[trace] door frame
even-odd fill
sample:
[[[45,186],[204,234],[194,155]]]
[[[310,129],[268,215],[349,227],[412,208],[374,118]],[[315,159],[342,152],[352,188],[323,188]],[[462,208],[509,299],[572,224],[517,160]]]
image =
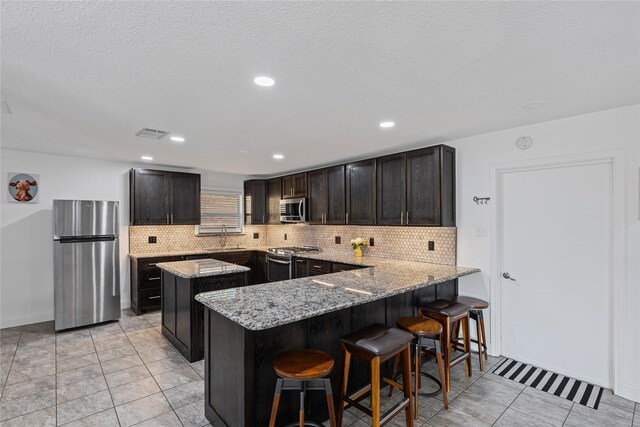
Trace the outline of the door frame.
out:
[[[624,349],[623,329],[627,318],[625,299],[627,292],[625,273],[626,238],[625,233],[625,191],[626,187],[625,176],[624,149],[595,152],[498,163],[490,165],[491,183],[491,202],[490,245],[491,264],[490,269],[491,339],[489,343],[490,354],[502,355],[501,269],[502,261],[502,219],[503,205],[502,182],[503,176],[509,173],[585,165],[604,164],[611,164],[611,245],[610,262],[611,268],[610,279],[610,342],[606,344],[610,349],[610,384],[615,393],[621,385],[621,359]]]

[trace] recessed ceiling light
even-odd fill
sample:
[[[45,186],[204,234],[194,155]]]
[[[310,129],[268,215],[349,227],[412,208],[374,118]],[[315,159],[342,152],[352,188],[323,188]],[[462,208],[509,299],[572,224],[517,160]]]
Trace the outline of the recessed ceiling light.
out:
[[[547,102],[543,101],[536,101],[524,105],[520,108],[527,110],[531,110],[538,109],[545,107],[547,104]]]
[[[275,83],[274,79],[264,76],[259,76],[254,79],[255,84],[260,85],[258,86],[268,87],[273,86]]]
[[[153,157],[149,156],[141,156],[141,159],[147,161],[152,161],[153,159]]]
[[[174,142],[184,142],[186,138],[178,136],[173,136],[169,139]]]
[[[284,159],[284,155],[280,154],[275,154],[274,153],[273,158],[279,160]]]
[[[382,121],[384,122],[380,122],[379,126],[382,128],[391,128],[395,126],[395,122],[389,121]]]

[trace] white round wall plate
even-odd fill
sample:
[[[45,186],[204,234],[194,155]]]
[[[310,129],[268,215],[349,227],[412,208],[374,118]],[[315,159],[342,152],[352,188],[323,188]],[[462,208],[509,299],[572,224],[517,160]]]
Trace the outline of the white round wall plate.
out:
[[[521,136],[516,140],[515,144],[519,149],[524,150],[530,148],[533,143],[532,137],[528,136]]]

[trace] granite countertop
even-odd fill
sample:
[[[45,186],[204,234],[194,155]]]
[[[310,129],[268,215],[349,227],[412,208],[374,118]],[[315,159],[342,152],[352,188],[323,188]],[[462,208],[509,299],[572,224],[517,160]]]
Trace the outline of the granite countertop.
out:
[[[182,278],[188,279],[206,277],[246,272],[250,271],[250,268],[234,264],[212,259],[203,259],[201,260],[193,260],[158,263],[157,267],[167,272]]]
[[[306,254],[299,258],[319,259],[357,265],[362,265],[367,268],[355,270],[231,289],[197,294],[196,299],[210,309],[219,313],[249,330],[262,330],[271,328],[377,300],[450,280],[481,271],[479,269],[370,257],[357,258],[352,255],[325,253]]]
[[[258,251],[265,252],[273,246],[257,246],[255,247],[247,247],[235,248],[231,247],[227,248],[205,249],[201,250],[181,251],[162,252],[144,253],[134,253],[136,254],[129,253],[128,256],[133,259],[157,258],[162,257],[180,256],[193,255],[198,255],[220,253],[231,252]]]

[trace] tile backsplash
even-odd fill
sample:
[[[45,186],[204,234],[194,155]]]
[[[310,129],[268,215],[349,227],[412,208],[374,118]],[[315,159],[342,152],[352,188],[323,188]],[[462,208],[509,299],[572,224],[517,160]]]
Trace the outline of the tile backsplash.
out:
[[[156,253],[176,251],[195,251],[222,247],[222,235],[195,235],[195,225],[158,225],[156,226],[129,226],[129,252],[133,254],[148,253]],[[267,225],[247,225],[242,234],[227,234],[226,247],[244,247],[263,246],[267,245]],[[157,243],[152,244],[148,243],[149,236],[157,236]],[[254,233],[258,233],[258,238],[254,239]]]
[[[452,265],[456,265],[456,227],[419,227],[324,225],[292,224],[288,225],[270,225],[267,234],[267,245],[272,246],[292,246],[305,245],[321,247],[323,251],[352,253],[350,240],[360,237],[368,241],[374,237],[374,246],[368,246],[363,249],[364,255],[376,256],[396,259]],[[434,251],[428,251],[428,241],[434,241]],[[336,244],[336,237],[340,237],[340,244]],[[283,240],[286,233],[288,240]]]
[[[320,247],[323,251],[349,253],[353,252],[349,241],[355,238],[374,239],[374,247],[368,246],[363,250],[365,255],[451,265],[456,265],[456,227],[411,227],[327,225],[288,224],[284,225],[246,225],[243,234],[228,234],[226,247],[285,246],[299,246],[303,245]],[[146,253],[199,250],[221,247],[221,236],[215,235],[196,236],[194,226],[162,226],[129,226],[129,252],[137,254]],[[157,236],[157,243],[153,244],[148,243],[149,236]],[[429,241],[434,241],[434,250],[428,251]],[[340,244],[336,244],[336,237],[340,237]],[[259,237],[254,240],[254,233],[258,233]]]

